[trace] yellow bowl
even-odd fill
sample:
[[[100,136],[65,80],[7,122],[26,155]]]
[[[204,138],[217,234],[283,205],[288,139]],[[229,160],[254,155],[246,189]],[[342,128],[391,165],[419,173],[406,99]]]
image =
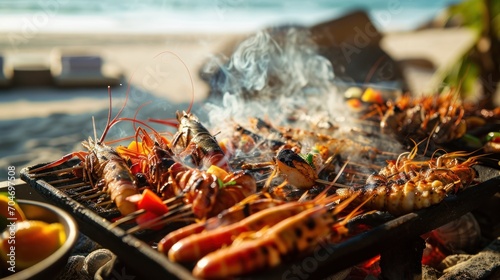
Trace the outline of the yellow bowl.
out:
[[[72,249],[77,241],[78,235],[78,227],[75,221],[71,215],[59,208],[50,204],[36,201],[18,199],[17,202],[25,214],[28,220],[38,220],[50,223],[58,222],[62,224],[64,228],[66,236],[66,240],[58,250],[45,259],[34,265],[28,268],[11,274],[1,279],[2,280],[27,279],[53,279],[65,266]]]

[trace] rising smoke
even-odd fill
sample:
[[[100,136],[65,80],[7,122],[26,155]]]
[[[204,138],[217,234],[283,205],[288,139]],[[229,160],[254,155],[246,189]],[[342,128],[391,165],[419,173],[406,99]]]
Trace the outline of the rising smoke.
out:
[[[216,57],[209,65],[215,65],[220,66],[215,73],[209,76],[212,94],[217,95],[223,95],[227,93],[240,96],[247,99],[257,98],[261,99],[268,98],[275,98],[279,96],[291,96],[308,92],[322,93],[330,88],[334,75],[330,61],[318,54],[315,46],[310,38],[309,33],[306,29],[295,27],[283,27],[261,31],[241,42],[230,58]]]
[[[249,117],[265,117],[273,120],[274,125],[284,125],[289,118],[297,119],[308,116],[324,116],[334,120],[345,120],[348,114],[341,95],[337,93],[333,83],[334,73],[331,61],[318,54],[317,47],[311,39],[309,30],[299,27],[281,27],[264,30],[257,33],[240,43],[228,59],[222,55],[214,56],[202,71],[202,76],[206,78],[210,85],[211,91],[211,103],[205,106],[211,127],[219,127],[230,119],[244,122]]]

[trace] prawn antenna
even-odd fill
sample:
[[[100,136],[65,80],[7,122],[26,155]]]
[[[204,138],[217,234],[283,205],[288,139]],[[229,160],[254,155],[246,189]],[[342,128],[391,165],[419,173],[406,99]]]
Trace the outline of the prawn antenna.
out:
[[[97,144],[97,134],[96,130],[95,119],[93,115],[92,117],[92,123],[93,127],[94,139]]]

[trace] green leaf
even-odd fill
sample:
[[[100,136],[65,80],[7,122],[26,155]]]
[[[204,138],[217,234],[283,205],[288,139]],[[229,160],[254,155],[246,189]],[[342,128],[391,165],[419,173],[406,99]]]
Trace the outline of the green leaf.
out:
[[[474,136],[469,134],[465,134],[462,138],[467,144],[468,147],[477,149],[482,147],[483,145],[483,144],[480,139]]]
[[[454,67],[444,76],[443,83],[446,85],[451,86],[456,88],[460,87],[460,94],[464,97],[468,97],[474,94],[474,88],[479,77],[479,66],[474,62],[473,62],[467,53],[462,59],[458,61]]]
[[[217,181],[220,189],[225,187],[227,186],[236,185],[236,181],[234,180],[228,181],[230,182],[225,183],[219,178],[217,178]]]
[[[485,21],[484,23],[485,14],[488,12],[484,4],[484,0],[469,0],[458,3],[460,4],[453,5],[448,8],[448,20],[457,19],[463,24],[461,25],[469,28],[479,35],[485,28]]]
[[[314,156],[312,152],[305,154],[299,154],[301,158],[303,158],[311,167],[315,168],[314,165],[314,161],[313,163]]]
[[[219,184],[219,189],[223,188],[224,186],[224,182],[219,178],[217,178],[218,186]]]

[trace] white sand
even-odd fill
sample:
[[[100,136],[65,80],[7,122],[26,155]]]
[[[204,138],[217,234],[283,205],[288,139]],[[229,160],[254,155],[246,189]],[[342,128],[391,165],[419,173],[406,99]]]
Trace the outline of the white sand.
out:
[[[454,29],[427,29],[413,32],[399,33],[388,33],[382,40],[381,45],[395,60],[418,59],[422,59],[427,60],[434,65],[434,69],[422,69],[421,67],[409,66],[404,69],[407,78],[411,88],[414,93],[429,93],[436,89],[442,79],[442,74],[449,70],[458,59],[467,51],[472,47],[474,40],[474,34],[470,30],[463,28],[458,28]]]

